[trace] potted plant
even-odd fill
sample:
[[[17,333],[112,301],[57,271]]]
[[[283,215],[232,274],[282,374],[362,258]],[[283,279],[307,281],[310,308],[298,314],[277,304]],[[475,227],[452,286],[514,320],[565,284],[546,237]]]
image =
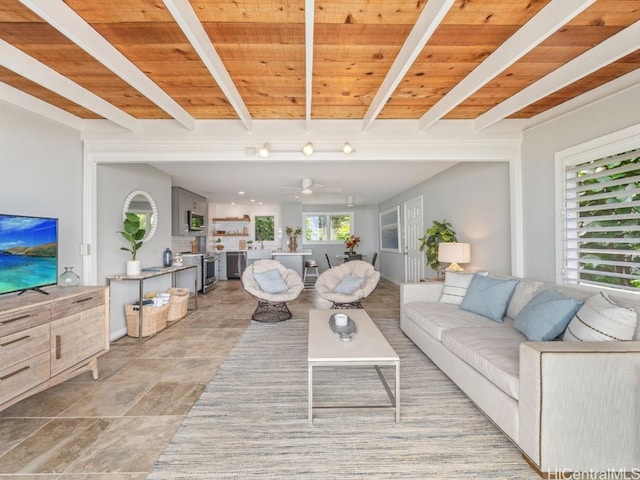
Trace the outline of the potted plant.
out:
[[[435,271],[438,279],[441,277],[441,265],[438,259],[438,244],[442,242],[457,242],[456,232],[451,229],[451,224],[443,219],[442,223],[434,220],[432,226],[426,230],[425,235],[419,239],[420,243],[419,250],[425,252],[427,263],[427,265]]]
[[[126,212],[123,224],[123,230],[118,232],[129,243],[129,247],[121,247],[121,250],[130,252],[132,257],[131,260],[127,261],[126,270],[127,275],[139,275],[141,271],[140,265],[140,261],[136,259],[137,251],[142,247],[144,238],[146,231],[143,225],[141,225],[139,216],[133,213]]]
[[[218,250],[222,250],[224,247],[224,245],[222,245],[222,240],[221,238],[217,238],[215,242],[216,243],[215,248]]]
[[[249,239],[248,241],[247,239],[247,243],[248,247],[247,248],[248,250],[252,250],[253,240]]]
[[[295,231],[292,227],[287,226],[285,229],[285,233],[289,239],[288,244],[289,250],[294,253],[297,249],[297,237],[303,233],[301,227],[296,227]]]

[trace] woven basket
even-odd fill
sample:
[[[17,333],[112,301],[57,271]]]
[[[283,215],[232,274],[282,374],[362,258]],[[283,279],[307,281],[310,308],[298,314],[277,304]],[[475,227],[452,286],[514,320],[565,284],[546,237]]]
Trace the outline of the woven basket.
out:
[[[166,328],[170,303],[159,307],[148,305],[143,305],[143,320],[142,337],[152,336]],[[139,337],[139,316],[138,305],[125,305],[125,309],[127,328],[127,334],[132,337]]]
[[[171,322],[176,321],[186,316],[188,310],[189,290],[188,288],[170,288],[167,292],[171,294],[169,305],[168,321]]]

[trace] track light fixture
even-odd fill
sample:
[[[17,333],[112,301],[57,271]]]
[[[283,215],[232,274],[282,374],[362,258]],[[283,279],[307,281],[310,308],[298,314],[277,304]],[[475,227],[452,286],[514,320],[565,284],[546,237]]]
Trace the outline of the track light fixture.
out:
[[[270,145],[267,143],[266,143],[262,145],[258,151],[258,155],[263,158],[268,158],[270,154]]]
[[[344,142],[341,149],[324,149],[316,150],[312,142],[306,142],[302,147],[301,151],[305,155],[309,156],[317,152],[320,153],[342,153],[349,155],[355,152],[353,145],[349,142]],[[272,152],[285,153],[295,153],[300,151],[300,150],[277,149],[273,150],[270,144],[265,142],[259,148],[249,147],[245,148],[245,155],[249,156],[256,155],[264,159],[269,158]]]
[[[312,154],[313,154],[314,150],[313,145],[311,142],[308,142],[303,146],[302,151],[303,153],[308,156]]]

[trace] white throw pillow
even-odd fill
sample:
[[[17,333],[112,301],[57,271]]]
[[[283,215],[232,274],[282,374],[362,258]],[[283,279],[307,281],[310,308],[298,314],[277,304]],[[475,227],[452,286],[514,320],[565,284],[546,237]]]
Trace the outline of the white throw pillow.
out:
[[[446,271],[444,285],[442,293],[439,302],[451,304],[460,305],[466,293],[468,287],[473,277],[473,274],[469,274],[457,272]]]
[[[613,341],[632,340],[634,335],[638,319],[635,311],[615,304],[608,296],[601,292],[588,298],[569,324],[563,336],[563,341]]]

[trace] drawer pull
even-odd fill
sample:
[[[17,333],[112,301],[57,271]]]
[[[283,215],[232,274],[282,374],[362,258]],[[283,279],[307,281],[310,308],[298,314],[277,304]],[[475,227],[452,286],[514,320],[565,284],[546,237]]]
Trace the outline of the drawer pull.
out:
[[[10,323],[27,318],[28,318],[32,315],[29,314],[25,314],[27,315],[24,315],[0,322],[0,325],[4,325]]]
[[[16,339],[9,341],[5,343],[0,344],[0,347],[4,347],[30,338],[29,334]]]
[[[56,335],[56,352],[55,356],[56,360],[62,359],[60,358],[62,357],[61,350],[61,337],[60,335]]]
[[[82,299],[76,300],[73,301],[74,304],[77,304],[92,300],[94,298],[92,297],[87,297]]]
[[[4,381],[29,369],[31,367],[27,366],[25,366],[17,370],[2,377],[0,377],[0,381]]]

